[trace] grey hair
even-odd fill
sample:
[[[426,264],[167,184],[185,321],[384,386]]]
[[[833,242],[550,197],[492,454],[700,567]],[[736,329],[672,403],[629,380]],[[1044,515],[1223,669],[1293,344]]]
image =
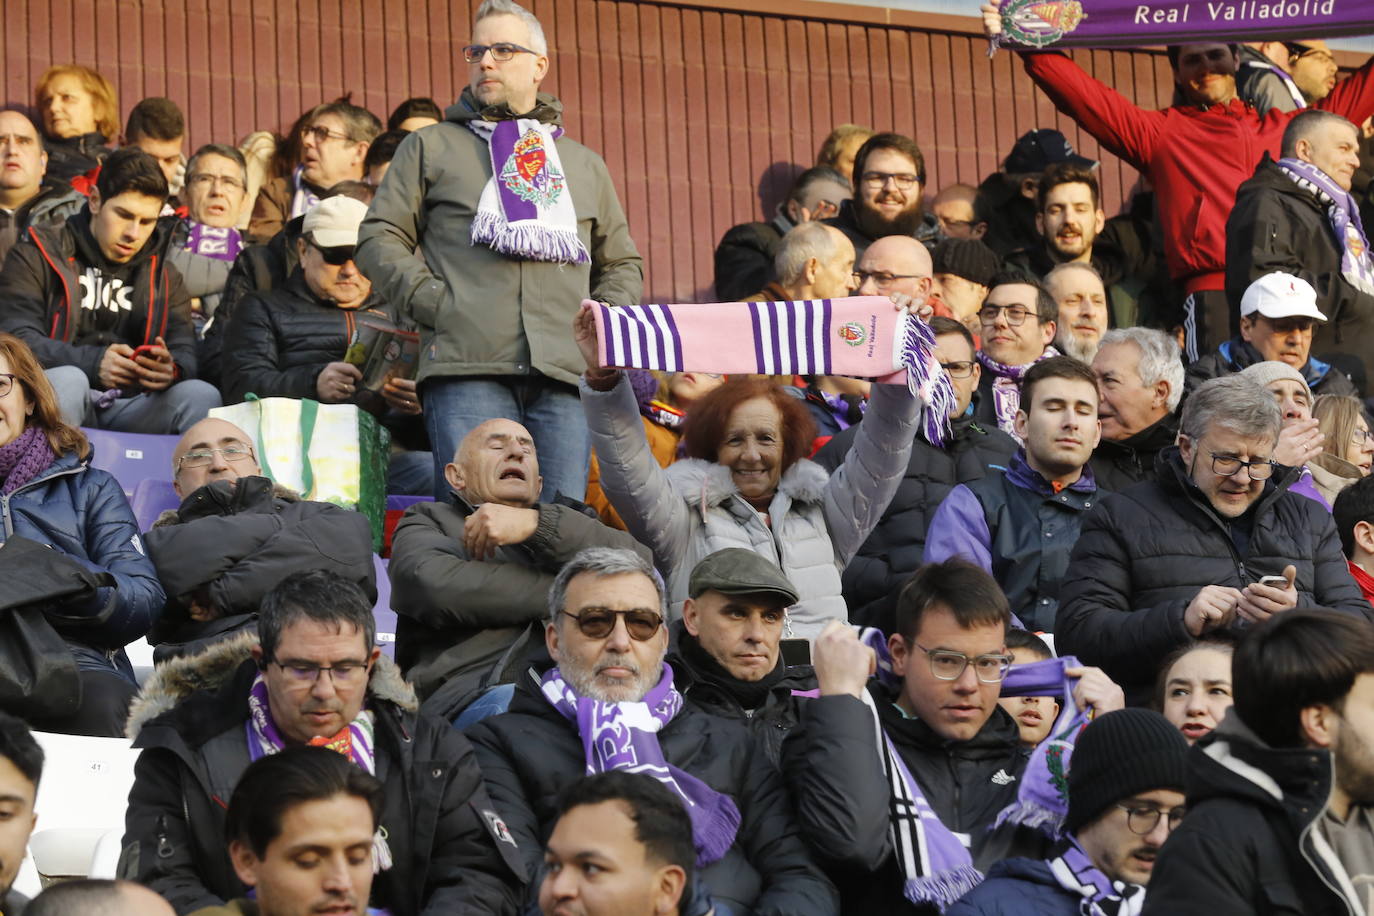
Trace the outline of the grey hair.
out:
[[[820,222],[808,221],[792,228],[783,236],[774,261],[775,272],[779,283],[785,286],[792,286],[803,278],[806,265],[813,257],[820,263],[827,263],[837,256],[837,242],[834,231]]]
[[[1162,331],[1143,327],[1130,327],[1108,330],[1100,341],[1099,348],[1111,344],[1131,343],[1135,345],[1139,352],[1138,374],[1144,387],[1150,388],[1162,380],[1169,384],[1169,394],[1165,405],[1171,414],[1176,411],[1184,393],[1185,370],[1182,360],[1181,349],[1174,338]]]
[[[1058,264],[1044,275],[1043,281],[1047,286],[1056,275],[1070,270],[1081,270],[1090,274],[1103,284],[1105,291],[1105,284],[1099,271],[1089,263],[1084,261],[1069,261]]]
[[[195,151],[187,163],[186,168],[186,173],[188,177],[195,174],[195,167],[202,158],[208,155],[216,155],[230,160],[239,168],[242,180],[247,183],[247,166],[245,157],[241,151],[235,147],[222,144],[212,144],[203,145]]]
[[[560,612],[565,610],[567,588],[573,577],[587,572],[598,578],[637,573],[649,578],[653,583],[659,598],[660,613],[666,621],[668,616],[666,589],[662,578],[649,560],[634,551],[621,548],[593,547],[580,550],[560,570],[548,592],[549,621],[557,625]]]
[[[508,15],[516,17],[525,23],[530,35],[531,49],[542,55],[547,55],[547,41],[541,24],[534,14],[512,0],[483,0],[476,13],[474,23],[489,17],[499,15]]]
[[[1238,374],[1207,380],[1191,394],[1184,408],[1179,431],[1195,442],[1205,435],[1213,425],[1221,426],[1243,437],[1257,439],[1265,437],[1276,443],[1282,427],[1282,413],[1275,398],[1264,388]]]
[[[1297,158],[1296,143],[1304,139],[1310,140],[1313,134],[1334,122],[1339,122],[1349,127],[1358,134],[1358,129],[1352,122],[1336,113],[1319,109],[1305,109],[1290,121],[1282,136],[1281,145],[1281,156],[1287,158]]]

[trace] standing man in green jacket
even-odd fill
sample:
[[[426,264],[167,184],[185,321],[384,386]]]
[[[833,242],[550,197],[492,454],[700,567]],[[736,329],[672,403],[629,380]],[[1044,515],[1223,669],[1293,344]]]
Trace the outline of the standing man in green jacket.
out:
[[[419,380],[426,422],[436,457],[437,498],[446,496],[442,465],[471,430],[487,419],[504,417],[528,427],[543,458],[545,501],[560,493],[580,500],[585,492],[589,449],[576,387],[582,361],[567,330],[583,297],[620,305],[638,303],[642,290],[642,266],[605,163],[597,154],[563,135],[561,102],[537,89],[548,71],[547,45],[538,19],[511,0],[483,0],[465,54],[471,81],[443,122],[412,134],[401,143],[360,232],[356,261],[382,295],[411,316],[422,330]]]

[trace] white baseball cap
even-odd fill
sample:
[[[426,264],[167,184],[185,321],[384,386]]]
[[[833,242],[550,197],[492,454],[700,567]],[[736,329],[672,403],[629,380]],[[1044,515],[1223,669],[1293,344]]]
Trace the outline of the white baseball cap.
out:
[[[356,247],[359,227],[368,211],[368,205],[351,197],[340,194],[321,201],[306,213],[303,223],[303,233],[307,234],[319,248]]]
[[[1243,294],[1240,312],[1241,316],[1250,316],[1257,312],[1264,317],[1274,319],[1293,317],[1306,317],[1325,322],[1327,318],[1317,307],[1317,292],[1306,280],[1288,273],[1274,272],[1255,280]]]

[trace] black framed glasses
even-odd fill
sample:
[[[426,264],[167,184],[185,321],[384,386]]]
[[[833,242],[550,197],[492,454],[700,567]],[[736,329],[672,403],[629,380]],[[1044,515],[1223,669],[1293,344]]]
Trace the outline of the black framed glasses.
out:
[[[308,138],[314,138],[317,144],[322,144],[329,139],[335,139],[347,141],[351,139],[347,134],[335,132],[324,126],[313,126],[302,130],[302,139]]]
[[[1133,833],[1140,836],[1147,836],[1156,829],[1161,818],[1166,816],[1166,812],[1153,805],[1132,805],[1117,802],[1116,807],[1127,812],[1128,829]],[[1167,825],[1170,832],[1176,829],[1186,814],[1186,808],[1181,806],[1167,810]]]
[[[194,468],[208,466],[213,462],[214,454],[218,452],[226,462],[232,463],[254,458],[254,453],[252,447],[242,443],[235,443],[219,448],[200,448],[191,450],[182,455],[178,464],[178,468]]]
[[[1235,456],[1225,455],[1219,455],[1208,449],[1213,472],[1219,476],[1229,478],[1239,473],[1242,468],[1247,468],[1249,479],[1257,481],[1267,479],[1272,476],[1274,469],[1274,462],[1270,459],[1259,459],[1247,461]]]
[[[0,398],[7,396],[13,388],[16,380],[18,377],[11,373],[0,373]]]
[[[868,279],[872,279],[876,287],[881,290],[885,290],[898,280],[907,279],[917,279],[919,275],[901,275],[883,271],[867,271],[855,270],[851,276],[852,286],[856,289],[862,286]]]
[[[320,245],[311,237],[308,243],[319,252],[325,263],[334,266],[342,266],[355,258],[355,246],[338,246],[328,247]]]
[[[662,615],[646,609],[616,610],[592,607],[583,609],[579,615],[564,611],[559,612],[575,620],[582,634],[593,639],[602,639],[608,637],[614,629],[618,617],[624,617],[626,629],[630,636],[637,641],[645,641],[651,639],[663,624]]]
[[[909,173],[890,173],[874,171],[866,171],[861,176],[860,181],[863,186],[870,190],[878,190],[885,187],[890,180],[898,190],[906,191],[912,189],[918,182],[919,176]]]
[[[1008,305],[1004,306],[990,305],[981,308],[977,314],[982,324],[986,326],[994,325],[1000,312],[1003,315],[1009,326],[1015,327],[1020,326],[1026,321],[1027,317],[1034,313],[1032,309],[1022,305]]]
[[[964,361],[957,361],[946,363],[940,363],[941,368],[945,370],[948,375],[953,378],[967,378],[971,376],[975,365],[974,361],[968,360]]]
[[[971,663],[979,681],[983,683],[999,683],[1003,681],[1011,666],[1013,658],[1010,654],[991,653],[971,657],[964,653],[946,649],[928,649],[911,641],[912,646],[926,654],[933,677],[950,682],[959,679]]]
[[[462,52],[465,62],[470,63],[479,63],[488,51],[496,62],[509,62],[517,53],[539,54],[531,49],[512,43],[505,42],[491,45],[470,45],[462,47]]]
[[[366,661],[340,661],[327,666],[295,661],[285,664],[274,661],[294,684],[302,686],[317,683],[321,673],[328,672],[332,683],[336,686],[346,686],[358,683],[366,677],[370,664]]]

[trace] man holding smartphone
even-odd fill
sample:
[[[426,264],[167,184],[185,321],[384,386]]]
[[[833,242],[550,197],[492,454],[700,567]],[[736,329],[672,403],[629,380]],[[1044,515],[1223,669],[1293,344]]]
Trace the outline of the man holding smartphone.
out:
[[[0,272],[0,329],[22,338],[35,352],[56,392],[65,422],[120,431],[163,434],[183,432],[221,403],[217,389],[196,379],[195,338],[190,319],[190,300],[180,274],[163,259],[168,229],[157,221],[168,194],[168,183],[156,160],[135,146],[116,151],[105,161],[87,207],[61,225],[31,227],[11,251]]]

